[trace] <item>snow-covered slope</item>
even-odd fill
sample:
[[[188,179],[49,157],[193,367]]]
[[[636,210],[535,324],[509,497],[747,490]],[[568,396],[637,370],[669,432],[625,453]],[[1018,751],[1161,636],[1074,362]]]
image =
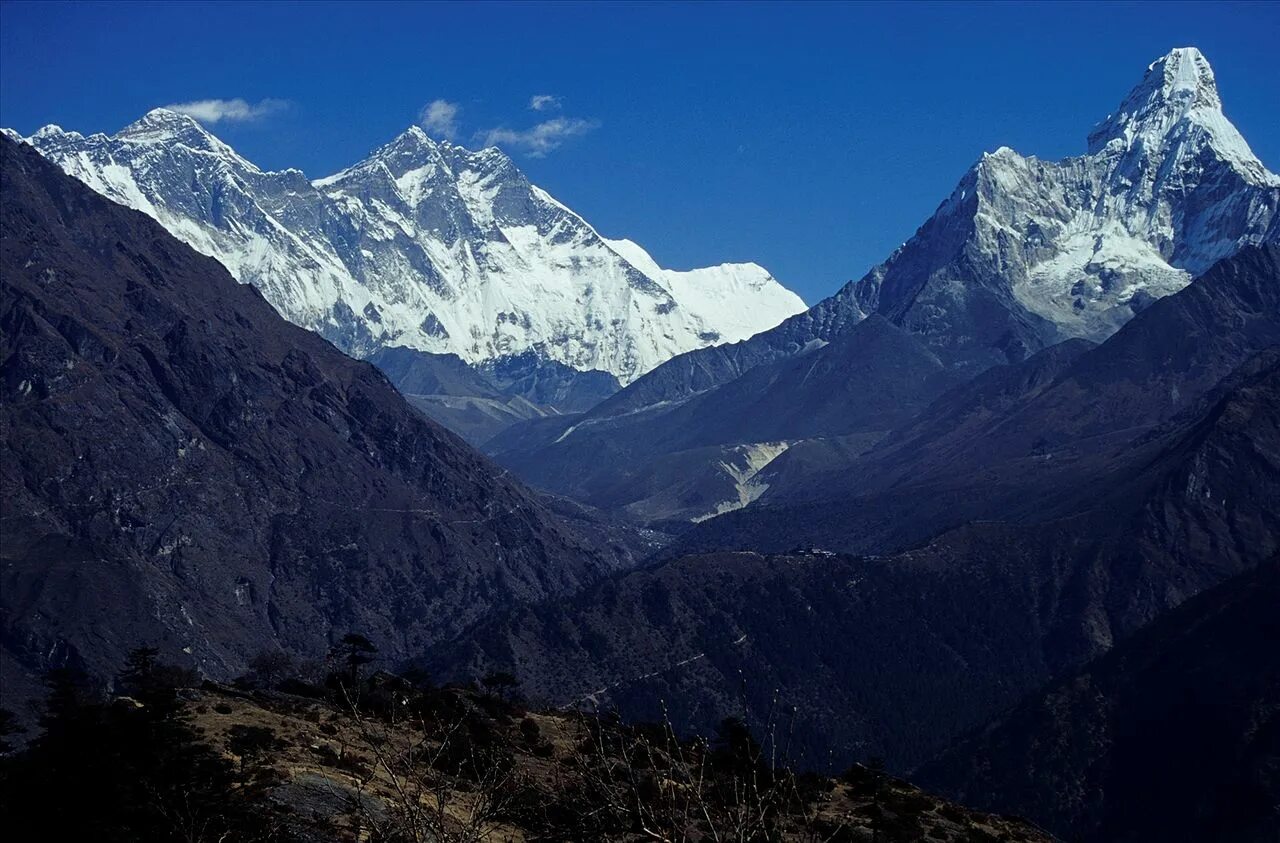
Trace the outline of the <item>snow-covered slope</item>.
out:
[[[312,182],[297,170],[263,172],[185,115],[158,108],[117,134],[85,136],[49,125],[26,140],[66,171],[113,200],[147,213],[200,252],[216,257],[241,281],[254,284],[291,321],[319,332],[358,357],[391,344],[456,355],[473,364],[531,351],[582,371],[605,370],[626,383],[676,354],[711,344],[743,339],[805,309],[802,301],[755,264],[731,264],[686,272],[666,271],[630,241],[606,241],[586,221],[527,180],[510,158],[494,147],[474,152],[432,139],[415,126],[344,172]]]
[[[761,319],[748,308],[726,306],[726,302],[752,302],[769,313],[784,313],[788,316],[801,311],[793,308],[795,296],[777,282],[766,269],[755,263],[727,263],[716,266],[683,271],[662,269],[642,247],[630,240],[606,240],[611,248],[634,266],[658,281],[677,299],[696,313],[715,313],[718,320],[716,331],[722,336],[714,342],[732,342],[749,337],[761,330],[758,326]]]

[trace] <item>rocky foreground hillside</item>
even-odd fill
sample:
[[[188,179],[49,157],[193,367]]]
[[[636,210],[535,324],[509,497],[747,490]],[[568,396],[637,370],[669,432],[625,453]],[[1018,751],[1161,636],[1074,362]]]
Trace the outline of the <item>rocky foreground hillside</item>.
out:
[[[0,824],[21,839],[236,841],[343,843],[358,841],[704,841],[726,840],[935,841],[939,843],[1047,843],[1051,838],[1021,820],[971,811],[885,774],[874,762],[835,775],[795,774],[785,764],[785,733],[781,728],[757,741],[735,718],[725,719],[713,738],[678,738],[663,724],[624,725],[609,716],[528,710],[513,697],[509,677],[494,674],[479,685],[435,688],[421,676],[360,675],[359,661],[372,656],[360,636],[348,636],[353,648],[326,676],[297,671],[281,656],[265,656],[234,686],[191,684],[194,678],[158,663],[149,651],[135,651],[119,678],[119,696],[93,699],[67,670],[54,674],[43,732],[23,754],[0,757],[0,785],[6,785]],[[76,793],[81,811],[53,811],[54,794]]]

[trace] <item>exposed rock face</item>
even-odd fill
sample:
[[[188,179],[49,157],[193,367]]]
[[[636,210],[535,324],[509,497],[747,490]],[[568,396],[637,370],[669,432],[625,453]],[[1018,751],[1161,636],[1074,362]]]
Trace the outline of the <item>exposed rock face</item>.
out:
[[[587,222],[528,181],[511,159],[494,147],[475,152],[431,138],[414,126],[350,169],[311,183],[300,171],[264,172],[184,115],[158,108],[117,134],[84,136],[49,125],[26,140],[59,166],[109,198],[150,215],[196,250],[219,259],[240,281],[256,285],[288,320],[318,332],[355,357],[391,344],[456,355],[473,364],[531,352],[579,371],[604,370],[627,382],[675,354],[715,343],[743,339],[803,309],[803,302],[756,264],[728,264],[684,273],[661,269],[636,243],[603,239]]]
[[[392,659],[416,655],[498,607],[576,590],[598,578],[627,555],[619,544],[607,559],[500,469],[409,407],[380,371],[343,355],[320,337],[285,322],[254,287],[238,284],[216,261],[199,255],[144,215],[121,207],[64,174],[29,147],[3,138],[0,201],[0,363],[3,514],[3,637],[6,677],[73,660],[108,676],[131,647],[151,643],[219,678],[234,675],[256,651],[272,647],[322,657],[332,637],[356,629],[375,637]]]

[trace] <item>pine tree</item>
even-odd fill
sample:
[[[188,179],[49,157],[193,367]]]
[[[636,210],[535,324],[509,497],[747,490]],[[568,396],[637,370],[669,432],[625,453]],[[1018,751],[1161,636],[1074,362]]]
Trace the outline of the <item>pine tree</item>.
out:
[[[330,656],[343,666],[338,678],[347,689],[355,688],[359,683],[363,666],[373,662],[378,648],[365,636],[358,633],[348,633],[331,650]]]

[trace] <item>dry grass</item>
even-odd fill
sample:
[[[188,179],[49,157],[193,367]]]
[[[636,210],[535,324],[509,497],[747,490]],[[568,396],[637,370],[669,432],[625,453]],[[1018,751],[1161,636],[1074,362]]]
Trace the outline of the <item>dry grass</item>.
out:
[[[382,747],[372,746],[368,726],[332,703],[273,692],[249,694],[222,688],[206,688],[191,705],[194,719],[208,741],[238,763],[242,761],[227,749],[228,735],[236,725],[268,728],[282,744],[258,763],[268,766],[281,780],[275,797],[310,839],[368,839],[368,822],[361,818],[393,810],[406,798],[389,765],[380,761],[380,756],[405,752],[422,734],[408,726],[377,725],[376,740]],[[905,782],[886,776],[878,790],[861,780],[825,780],[805,816],[788,816],[780,825],[782,839],[856,841],[922,840],[932,843],[991,843],[1002,841],[1045,843],[1054,839],[1023,821],[975,812],[925,793]],[[503,784],[526,799],[551,801],[580,767],[594,720],[581,714],[524,712],[513,708],[510,715],[496,716],[496,727],[515,761]],[[428,809],[436,794],[443,794],[443,838],[504,843],[546,838],[521,827],[511,814],[474,821],[485,790],[464,778],[432,774],[441,787],[416,795]],[[693,829],[675,839],[716,839]],[[615,839],[655,839],[640,833]],[[873,817],[881,816],[879,833],[873,833]],[[485,699],[469,692],[457,692],[470,700]],[[364,809],[353,809],[359,799]]]

